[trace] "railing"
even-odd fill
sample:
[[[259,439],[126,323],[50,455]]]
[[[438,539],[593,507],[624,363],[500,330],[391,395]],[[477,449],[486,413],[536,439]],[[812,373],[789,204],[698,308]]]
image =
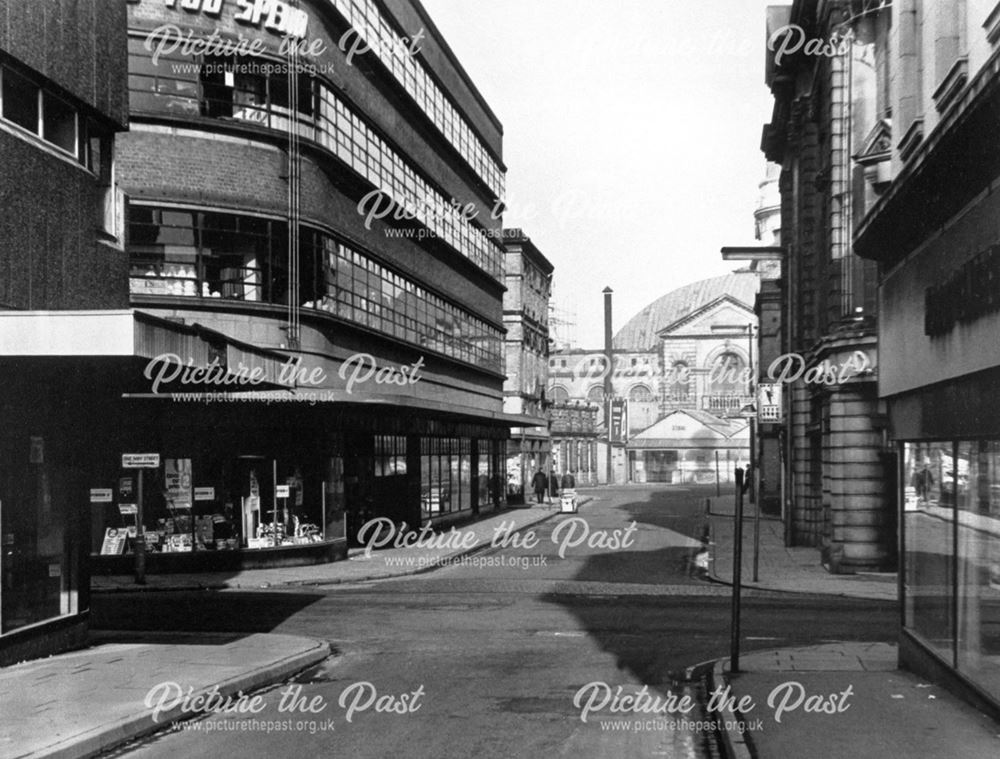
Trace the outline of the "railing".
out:
[[[719,415],[738,413],[744,406],[753,405],[756,401],[755,397],[748,395],[709,395],[702,398],[702,410]]]

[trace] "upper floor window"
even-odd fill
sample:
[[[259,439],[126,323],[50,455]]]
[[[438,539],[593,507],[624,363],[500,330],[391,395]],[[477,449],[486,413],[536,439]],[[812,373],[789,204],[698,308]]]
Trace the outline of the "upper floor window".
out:
[[[369,256],[317,229],[303,227],[294,263],[287,244],[287,226],[284,221],[253,216],[135,205],[130,209],[130,290],[133,296],[159,296],[216,298],[286,305],[291,299],[308,309],[325,312],[343,320],[457,359],[499,371],[502,338],[499,330]]]
[[[708,378],[709,393],[715,395],[742,395],[748,393],[748,387],[746,365],[743,359],[735,353],[728,351],[719,355],[712,364]]]
[[[2,83],[0,87],[0,111],[4,119],[30,132],[82,161],[78,131],[79,121],[77,110],[71,105],[12,69],[5,66],[0,68]]]
[[[654,397],[649,388],[643,385],[637,385],[630,389],[629,394],[629,400],[636,402],[649,402],[654,400]]]

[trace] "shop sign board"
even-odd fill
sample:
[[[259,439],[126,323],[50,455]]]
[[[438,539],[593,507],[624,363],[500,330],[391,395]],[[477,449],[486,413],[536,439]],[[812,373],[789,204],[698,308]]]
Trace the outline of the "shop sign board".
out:
[[[172,508],[192,508],[192,464],[191,459],[166,459],[164,463],[164,476],[168,499]]]
[[[122,455],[122,468],[129,469],[137,469],[158,468],[160,465],[160,453],[126,453]]]
[[[121,515],[137,515],[137,504],[119,504],[119,511]]]
[[[211,501],[215,500],[215,487],[196,487],[194,490],[194,501]]]
[[[126,529],[116,528],[107,528],[105,532],[105,536],[102,544],[101,555],[121,555],[124,551],[127,534]]]
[[[93,488],[89,490],[90,498],[90,503],[111,503],[113,500],[113,492],[111,488]]]
[[[276,485],[276,498],[290,498],[290,485]]]
[[[769,423],[780,422],[782,418],[782,385],[778,383],[759,383],[757,397],[758,421]]]
[[[625,400],[621,399],[615,399],[611,401],[610,418],[610,439],[612,443],[624,443],[626,440],[625,430],[627,409]]]

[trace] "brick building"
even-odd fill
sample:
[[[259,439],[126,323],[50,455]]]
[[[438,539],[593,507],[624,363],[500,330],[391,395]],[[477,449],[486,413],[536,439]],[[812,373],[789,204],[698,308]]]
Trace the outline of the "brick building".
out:
[[[225,537],[250,545],[299,544],[305,524],[313,536],[354,538],[360,526],[377,516],[410,526],[460,519],[498,506],[499,494],[489,486],[499,476],[509,425],[519,420],[503,415],[502,312],[504,254],[498,208],[503,196],[502,127],[418,2],[364,3],[348,0],[306,2],[257,15],[238,2],[175,4],[145,0],[129,3],[130,132],[120,147],[120,178],[130,197],[130,302],[143,313],[227,347],[227,366],[261,366],[281,402],[182,404],[135,395],[129,412],[156,433],[133,443],[157,449],[192,472],[192,488],[204,488],[206,501],[176,515],[168,501],[162,519],[222,517],[233,522]],[[257,52],[206,50],[189,54],[172,30],[207,41],[217,34],[256,46]]]
[[[127,265],[123,252],[122,199],[113,182],[115,134],[127,126],[125,8],[121,4],[82,0],[73,4],[0,2],[0,223],[0,381],[4,387],[0,411],[0,665],[78,645],[85,640],[89,606],[87,498],[88,474],[96,463],[91,441],[113,433],[104,412],[118,389],[100,358],[106,344],[101,335],[128,306]]]
[[[66,39],[49,41],[44,50],[81,50],[73,31],[116,30],[117,58],[100,35],[96,58],[119,63],[93,86],[109,133],[129,119],[131,132],[119,138],[114,176],[129,199],[119,239],[102,232],[78,253],[40,225],[27,245],[32,266],[7,294],[11,308],[0,334],[10,354],[87,356],[77,388],[95,398],[93,423],[64,424],[57,443],[44,436],[46,462],[63,446],[86,439],[86,457],[65,492],[90,520],[84,551],[92,552],[95,571],[127,572],[144,554],[148,571],[223,568],[341,558],[361,527],[375,517],[410,526],[463,519],[499,507],[505,445],[510,427],[535,421],[503,411],[502,126],[418,2],[364,3],[348,0],[264,4],[131,0],[115,18],[81,18],[76,25],[51,23],[64,4],[39,3],[38,25],[66,30]],[[56,163],[43,192],[54,215],[90,232],[72,203],[92,206],[105,196],[79,194]],[[12,8],[6,17],[15,26],[34,14]],[[10,36],[28,46],[32,35],[22,26]],[[37,311],[46,308],[90,308],[87,314]],[[78,59],[59,70],[82,77]]]
[[[554,267],[520,229],[504,230],[504,245],[506,250],[504,307],[506,380],[504,387],[504,411],[508,414],[532,417],[536,425],[513,428],[506,452],[506,489],[508,496],[522,500],[535,471],[551,472],[554,465],[551,455],[549,402],[546,397],[550,338],[549,325],[549,309]]]

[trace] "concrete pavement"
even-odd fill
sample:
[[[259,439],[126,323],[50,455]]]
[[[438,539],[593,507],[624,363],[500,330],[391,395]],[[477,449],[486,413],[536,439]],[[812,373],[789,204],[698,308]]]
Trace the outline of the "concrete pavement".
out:
[[[77,759],[92,756],[161,729],[177,720],[202,714],[231,697],[236,704],[241,695],[278,683],[330,656],[329,644],[315,639],[276,634],[222,635],[158,633],[94,633],[88,648],[0,669],[0,685],[4,719],[0,721],[0,757]],[[430,570],[489,547],[498,529],[511,533],[531,527],[559,513],[558,500],[554,504],[512,509],[455,529],[465,540],[438,541],[432,546],[377,550],[366,556],[363,549],[354,550],[349,560],[329,564],[220,574],[148,575],[146,586],[135,586],[133,576],[91,578],[95,592],[285,587],[346,583],[416,574]]]
[[[294,636],[267,634],[237,635],[121,634],[94,636],[91,647],[0,669],[0,691],[3,695],[3,718],[0,722],[0,757],[16,758],[74,759],[92,756],[126,742],[163,729],[174,720],[204,712],[205,705],[193,699],[184,704],[180,694],[218,694],[219,701],[277,683],[331,655],[326,642]]]
[[[913,674],[897,669],[897,647],[886,644],[839,643],[820,646],[751,653],[740,656],[740,673],[730,673],[728,659],[716,663],[710,688],[730,688],[729,695],[752,709],[742,713],[742,729],[733,724],[740,719],[731,707],[716,714],[722,723],[731,759],[798,759],[832,759],[897,756],[924,759],[975,759],[1000,755],[1000,725],[945,690]]]
[[[923,759],[959,759],[1000,755],[1000,725],[941,688],[899,668],[897,646],[883,643],[830,642],[824,645],[741,654],[738,673],[732,673],[729,658],[716,661],[708,690],[722,689],[730,699],[719,699],[715,713],[729,756],[735,759],[761,759],[906,756]],[[898,590],[896,573],[832,575],[821,566],[819,549],[784,546],[782,521],[762,516],[759,525],[758,582],[753,582],[754,511],[750,506],[744,514],[742,580],[744,588],[862,598],[897,604]],[[708,514],[711,544],[710,577],[717,582],[732,584],[734,525],[732,496],[711,499]],[[741,702],[751,710],[737,714]]]
[[[735,726],[739,717],[727,703],[716,704],[731,756],[788,757],[898,756],[953,757],[1000,755],[1000,726],[930,683],[896,669],[896,647],[884,644],[830,643],[820,646],[742,655],[740,673],[730,673],[726,658],[715,663],[711,687],[729,688],[727,696],[749,699],[755,708],[742,716],[747,733]],[[170,681],[193,694],[217,692],[222,699],[279,682],[327,657],[331,651],[323,641],[280,635],[177,635],[168,634],[98,636],[89,649],[0,669],[5,719],[0,727],[0,757],[86,757],[154,731],[179,718],[198,714],[199,702],[170,704],[154,723],[147,699],[153,686]],[[534,507],[509,511],[458,529],[477,535],[474,547],[401,548],[376,551],[369,557],[313,567],[258,570],[215,578],[198,575],[150,576],[147,589],[240,588],[329,584],[417,574],[487,547],[500,524],[521,531],[558,514],[556,507]],[[746,585],[757,589],[850,595],[896,602],[894,576],[849,577],[829,575],[820,566],[816,549],[785,549],[780,540],[780,523],[762,519],[760,582]],[[713,572],[720,582],[731,569],[732,533],[724,504],[717,504],[709,518],[714,552]],[[136,590],[131,578],[94,578],[105,592]],[[745,577],[752,577],[752,524],[748,519]],[[809,713],[808,707],[833,708],[835,713]]]
[[[897,573],[871,573],[848,575],[835,575],[828,572],[820,563],[819,549],[807,547],[788,547],[784,545],[783,524],[778,518],[762,515],[759,521],[758,582],[753,580],[754,540],[755,519],[753,506],[747,506],[744,513],[742,563],[742,584],[748,588],[788,592],[834,595],[885,601],[895,603],[898,597]],[[735,530],[733,495],[710,498],[709,524],[711,532],[711,560],[709,573],[713,580],[729,584],[732,580],[734,534]]]

